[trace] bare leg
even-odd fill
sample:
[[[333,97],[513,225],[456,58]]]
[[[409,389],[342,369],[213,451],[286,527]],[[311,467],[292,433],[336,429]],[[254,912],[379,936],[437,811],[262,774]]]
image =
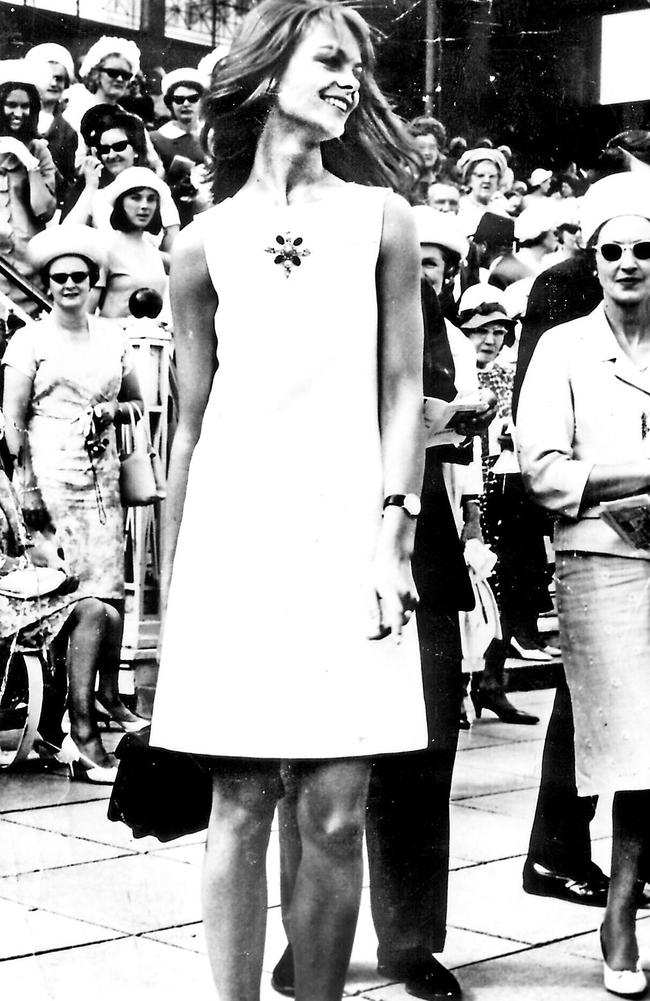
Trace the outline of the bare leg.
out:
[[[295,783],[286,783],[285,788],[285,795],[280,801],[278,807],[279,829],[281,908],[283,925],[288,939],[290,939],[290,908],[302,855],[302,848],[297,816],[297,789]]]
[[[300,1001],[341,1001],[357,921],[362,881],[362,842],[370,767],[370,762],[363,758],[301,764],[302,774],[298,795],[298,823],[302,847],[302,855],[295,884],[290,914],[291,943],[294,951],[296,998]]]
[[[69,684],[68,703],[72,738],[80,751],[101,766],[109,766],[111,762],[101,742],[94,712],[94,699],[98,660],[107,624],[106,606],[96,598],[85,598],[76,606],[71,619],[68,644],[67,665]]]
[[[639,956],[635,925],[640,883],[644,878],[642,870],[644,854],[647,850],[649,829],[650,791],[620,792],[615,795],[613,807],[613,835],[611,873],[607,905],[602,930],[603,945],[607,963],[613,970],[634,970]]]
[[[273,816],[280,789],[278,762],[233,760],[220,762],[213,779],[213,802],[204,861],[202,894],[203,916],[210,962],[220,1001],[259,1001],[266,920],[267,893],[265,860]]]
[[[97,698],[99,702],[107,711],[112,718],[118,722],[134,722],[139,719],[122,702],[119,692],[119,670],[124,620],[124,601],[117,601],[105,604],[107,615],[107,626],[100,655]]]

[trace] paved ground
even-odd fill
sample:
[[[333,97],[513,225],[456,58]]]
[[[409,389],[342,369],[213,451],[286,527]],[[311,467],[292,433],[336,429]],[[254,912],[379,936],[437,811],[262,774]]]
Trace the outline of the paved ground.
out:
[[[152,839],[133,841],[126,829],[105,819],[108,789],[70,782],[59,772],[42,772],[0,777],[0,995],[25,1001],[170,1001],[184,996],[195,1001],[214,1001],[199,919],[199,882],[202,847],[199,835],[164,848]],[[453,792],[449,934],[443,961],[456,970],[468,1001],[542,1001],[604,998],[597,935],[600,910],[526,895],[521,891],[521,870],[535,801],[544,733],[553,692],[541,691],[512,696],[517,705],[540,712],[542,723],[535,727],[507,726],[488,714],[461,738]],[[346,991],[370,1001],[400,1001],[407,997],[402,985],[388,984],[375,973],[375,944],[366,891]],[[273,840],[269,856],[270,903],[265,968],[269,972],[285,945],[280,920],[277,840]],[[593,825],[595,859],[608,868],[607,818],[597,817]],[[639,921],[640,944],[650,956],[650,920]],[[265,973],[262,996],[277,1001]]]

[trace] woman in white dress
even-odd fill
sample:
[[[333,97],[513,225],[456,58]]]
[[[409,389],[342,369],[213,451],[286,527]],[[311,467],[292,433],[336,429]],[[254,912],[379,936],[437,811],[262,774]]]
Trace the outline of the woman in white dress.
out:
[[[415,622],[409,622],[416,599],[410,564],[423,467],[422,348],[418,249],[410,207],[388,189],[403,180],[412,147],[372,79],[373,58],[367,25],[349,6],[322,0],[265,0],[247,17],[206,101],[206,126],[213,143],[216,205],[180,233],[173,252],[172,290],[181,415],[171,455],[162,590],[169,595],[151,740],[157,745],[213,756],[213,803],[204,868],[204,918],[214,978],[222,1001],[255,1001],[259,996],[265,925],[266,886],[264,861],[274,809],[288,781],[296,793],[302,852],[290,918],[298,1000],[334,1001],[342,995],[358,910],[362,871],[361,850],[370,756],[422,748],[427,740]]]

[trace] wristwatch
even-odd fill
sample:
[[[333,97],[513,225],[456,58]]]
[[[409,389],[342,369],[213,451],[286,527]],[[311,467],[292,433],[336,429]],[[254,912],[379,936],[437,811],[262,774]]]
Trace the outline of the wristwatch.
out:
[[[396,506],[402,508],[409,517],[415,518],[420,514],[421,508],[420,498],[416,494],[411,493],[407,494],[393,494],[386,497],[383,503],[383,510],[390,506]]]

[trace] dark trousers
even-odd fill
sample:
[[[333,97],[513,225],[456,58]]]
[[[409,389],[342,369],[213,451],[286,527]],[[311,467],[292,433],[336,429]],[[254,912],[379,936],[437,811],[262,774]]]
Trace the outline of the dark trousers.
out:
[[[371,776],[367,814],[367,839],[370,875],[371,910],[379,944],[378,956],[380,963],[405,950],[440,952],[445,947],[449,854],[449,798],[458,733],[461,651],[457,612],[436,615],[421,609],[417,612],[423,670],[423,680],[430,740],[427,750],[374,759]]]
[[[591,846],[589,825],[595,813],[596,797],[578,797],[575,779],[574,726],[570,693],[564,677],[557,689],[545,743],[540,787],[529,847],[529,859],[557,872],[579,879],[587,878],[591,862]]]

